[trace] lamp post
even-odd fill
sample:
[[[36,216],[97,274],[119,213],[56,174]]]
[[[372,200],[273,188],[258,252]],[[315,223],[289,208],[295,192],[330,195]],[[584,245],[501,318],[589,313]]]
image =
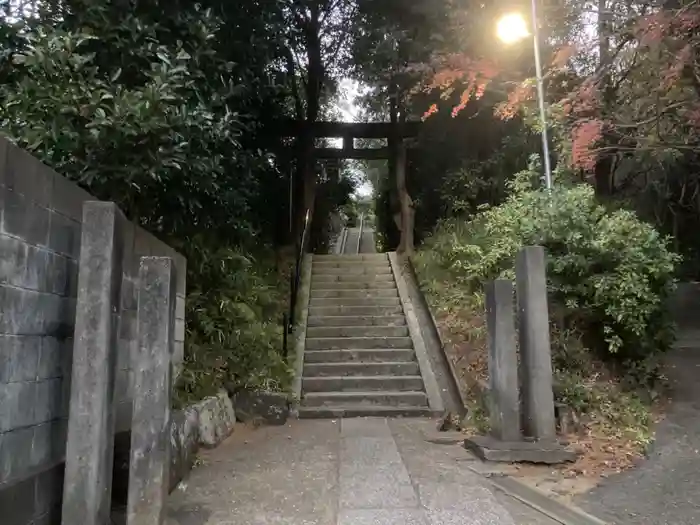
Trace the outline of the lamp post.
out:
[[[526,20],[519,14],[512,14],[506,15],[499,20],[497,31],[499,39],[509,45],[532,35],[534,44],[537,89],[539,110],[542,129],[542,142],[545,183],[548,190],[552,190],[552,177],[548,135],[544,96],[543,77],[540,53],[539,35],[537,21],[537,0],[531,0],[532,12],[532,34],[528,29]]]

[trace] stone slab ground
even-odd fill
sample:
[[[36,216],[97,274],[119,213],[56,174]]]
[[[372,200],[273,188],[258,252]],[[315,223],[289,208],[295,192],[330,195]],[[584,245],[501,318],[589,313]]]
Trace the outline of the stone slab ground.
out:
[[[657,426],[655,439],[647,458],[637,467],[607,479],[596,488],[579,498],[577,503],[582,507],[617,525],[695,525],[700,524],[700,380],[700,331],[681,332],[678,346],[668,355],[668,366],[666,371],[672,390],[670,405],[665,418]]]
[[[458,447],[431,444],[425,440],[426,432],[436,424],[431,420],[366,418],[339,420],[295,420],[285,426],[240,430],[215,450],[204,451],[200,457],[200,464],[170,497],[167,525],[517,525],[552,525],[556,523],[504,494],[494,492],[489,482],[467,467],[472,458]]]

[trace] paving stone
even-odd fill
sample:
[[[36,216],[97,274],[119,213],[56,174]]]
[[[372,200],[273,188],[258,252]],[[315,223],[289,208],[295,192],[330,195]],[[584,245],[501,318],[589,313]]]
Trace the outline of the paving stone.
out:
[[[361,437],[344,437],[341,444],[340,483],[340,508],[368,509],[375,508],[409,508],[418,506],[418,500],[407,471],[402,461],[393,438]],[[371,423],[367,428],[371,428]]]
[[[352,437],[367,437],[391,439],[392,437],[390,428],[385,419],[373,418],[359,418],[355,419],[345,419],[341,421],[341,437],[347,438]]]
[[[338,525],[430,525],[425,512],[421,509],[362,509],[360,510],[342,510],[339,512]]]
[[[219,447],[200,455],[203,465],[192,471],[187,480],[170,497],[170,523],[180,525],[267,525],[277,523],[281,525],[336,525],[338,479],[339,423],[327,421],[293,422],[289,425],[261,427],[244,440],[236,438],[236,433]]]
[[[471,512],[474,508],[480,504],[487,506],[491,506],[495,501],[491,492],[481,484],[478,485],[474,484],[435,482],[421,483],[419,481],[417,488],[421,503],[426,509],[433,510],[442,510],[461,511],[464,513]]]
[[[392,466],[401,467],[400,474],[404,477],[399,481],[408,480],[408,473],[403,465],[401,458],[393,438],[373,437],[349,437],[343,439],[341,450],[341,470],[360,468],[365,468],[380,469],[386,466]]]
[[[435,511],[427,511],[428,521],[429,525],[515,525],[515,523],[509,515],[496,512],[493,507],[474,509],[467,513],[463,511],[447,511],[443,510]],[[531,525],[521,523],[517,525]]]
[[[341,472],[339,507],[345,509],[390,508],[417,508],[419,503],[418,499],[411,484],[397,481],[397,476],[401,474],[399,469],[389,469],[384,473],[361,471]]]
[[[379,418],[362,418],[342,421],[293,421],[285,426],[261,427],[243,441],[235,434],[218,448],[201,454],[202,463],[170,497],[169,525],[516,525],[509,511],[499,504],[488,483],[457,461],[466,454],[462,448],[431,445],[423,439],[426,429],[435,427],[431,420],[387,420]],[[552,525],[549,521],[517,521],[518,525]],[[417,485],[430,509],[423,508],[413,487]],[[510,502],[514,513],[518,509],[519,502]]]

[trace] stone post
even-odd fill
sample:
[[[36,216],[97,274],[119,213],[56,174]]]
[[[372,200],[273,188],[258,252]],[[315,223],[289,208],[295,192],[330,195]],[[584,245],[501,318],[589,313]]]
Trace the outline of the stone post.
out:
[[[169,486],[170,442],[171,361],[174,345],[176,286],[176,276],[174,260],[166,257],[141,257],[139,276],[137,316],[138,339],[132,362],[134,378],[130,468],[127,515],[127,525],[158,525],[163,523],[165,504]]]
[[[117,330],[119,313],[119,300],[122,277],[120,243],[124,218],[114,202],[89,202],[83,203],[82,232],[79,265],[78,287],[74,339],[70,404],[65,466],[62,517],[63,525],[109,525],[110,516],[114,433],[114,402]]]
[[[546,261],[544,249],[538,245],[522,248],[516,259],[516,273],[519,328],[520,370],[524,416],[524,432],[526,436],[540,440],[556,440],[556,434],[551,357],[548,303],[547,298]]]
[[[512,280],[497,280],[487,284],[485,288],[489,352],[488,367],[490,379],[490,416],[492,436],[500,441],[516,442],[521,440],[518,377],[518,362],[514,313],[514,292]]]

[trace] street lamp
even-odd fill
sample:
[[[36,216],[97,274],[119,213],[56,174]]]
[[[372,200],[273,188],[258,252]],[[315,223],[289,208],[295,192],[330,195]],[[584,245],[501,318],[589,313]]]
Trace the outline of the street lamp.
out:
[[[545,107],[544,97],[543,78],[540,54],[537,21],[537,0],[531,0],[532,8],[532,35],[528,29],[528,25],[524,17],[516,13],[509,14],[502,17],[499,21],[497,27],[497,34],[499,39],[507,44],[512,44],[530,36],[533,36],[539,110],[542,128],[542,139],[546,189],[552,190],[552,178]]]

